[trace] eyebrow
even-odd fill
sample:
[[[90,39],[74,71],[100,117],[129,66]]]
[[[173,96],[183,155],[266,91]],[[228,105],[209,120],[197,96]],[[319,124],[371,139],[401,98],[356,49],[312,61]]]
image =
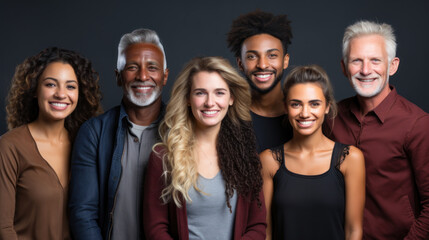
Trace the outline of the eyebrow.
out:
[[[279,51],[280,53],[280,50],[275,48],[271,49],[269,49],[264,52],[268,52]],[[255,50],[249,50],[245,52],[248,53],[253,53],[257,54],[259,52]]]
[[[58,79],[51,77],[47,77],[45,78],[41,81],[52,80],[56,82],[59,82]],[[78,83],[78,81],[76,80],[66,80],[66,83],[72,83],[70,82],[74,83]]]
[[[197,88],[192,91],[207,91],[207,89],[203,88]],[[219,90],[224,91],[229,91],[227,89],[223,88],[217,88],[213,90],[217,91],[221,91]]]
[[[289,102],[304,102],[302,100],[296,99],[290,99]],[[322,100],[318,99],[313,99],[311,100],[307,101],[309,102],[322,102]]]

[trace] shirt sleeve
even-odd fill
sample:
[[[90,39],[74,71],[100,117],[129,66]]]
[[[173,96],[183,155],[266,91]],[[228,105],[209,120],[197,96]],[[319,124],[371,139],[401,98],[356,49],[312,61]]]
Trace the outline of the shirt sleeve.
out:
[[[247,240],[254,240],[258,239],[263,240],[266,238],[266,226],[267,228],[266,219],[266,210],[264,197],[262,189],[259,194],[259,199],[262,205],[258,207],[258,201],[255,199],[250,202],[246,229],[242,239]]]
[[[15,151],[13,151],[13,147],[8,144],[5,139],[0,139],[0,211],[1,215],[0,220],[0,239],[18,239],[17,235],[14,229],[15,199],[16,193],[16,184],[19,176],[18,169],[18,157]]]
[[[415,220],[408,234],[405,239],[409,240],[413,239],[429,239],[429,116],[427,113],[426,115],[417,119],[407,138],[406,149],[407,154],[413,169],[420,202],[420,213]]]
[[[97,165],[97,149],[98,141],[97,134],[88,122],[85,122],[81,127],[75,140],[71,162],[71,176],[69,194],[70,226],[74,239],[102,239],[101,229],[98,224],[99,208],[99,197]]]

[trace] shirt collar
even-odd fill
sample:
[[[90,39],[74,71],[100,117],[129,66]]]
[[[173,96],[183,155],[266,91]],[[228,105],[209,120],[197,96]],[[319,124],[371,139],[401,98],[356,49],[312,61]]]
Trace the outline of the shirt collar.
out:
[[[378,118],[381,123],[385,123],[384,122],[388,115],[393,105],[398,94],[394,86],[390,85],[388,86],[391,90],[386,98],[374,109],[367,114],[372,113]],[[360,108],[357,96],[356,97],[355,95],[354,100],[350,106],[350,111],[354,114],[357,119],[359,119],[360,113]]]
[[[152,127],[155,126],[157,127],[164,117],[165,113],[166,106],[164,102],[163,101],[161,102],[160,113],[157,119],[151,123],[148,127]],[[125,107],[123,102],[121,102],[120,108],[120,112],[119,119],[123,121],[124,119],[128,122],[129,120],[128,115],[125,110]]]

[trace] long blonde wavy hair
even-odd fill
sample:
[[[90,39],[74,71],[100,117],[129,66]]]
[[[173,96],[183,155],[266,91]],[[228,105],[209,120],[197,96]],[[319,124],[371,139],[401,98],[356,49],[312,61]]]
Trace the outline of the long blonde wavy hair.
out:
[[[194,135],[194,117],[188,103],[193,77],[196,73],[204,71],[217,73],[225,80],[234,99],[234,104],[230,106],[226,118],[230,119],[233,125],[239,126],[243,121],[247,122],[251,121],[249,110],[251,99],[249,87],[247,83],[226,60],[220,57],[202,57],[192,59],[184,68],[178,76],[173,86],[170,99],[166,109],[166,114],[158,129],[163,143],[156,144],[164,146],[164,150],[158,154],[163,154],[163,167],[166,186],[162,191],[161,197],[164,203],[168,203],[172,199],[177,206],[181,207],[182,200],[191,201],[187,191],[193,186],[197,191],[201,191],[197,186],[198,173],[194,153],[194,146],[195,142]]]

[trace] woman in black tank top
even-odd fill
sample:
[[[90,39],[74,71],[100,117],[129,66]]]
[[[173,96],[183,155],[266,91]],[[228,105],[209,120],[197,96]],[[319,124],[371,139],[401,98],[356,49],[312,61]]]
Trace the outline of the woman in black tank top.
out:
[[[283,145],[263,151],[260,156],[263,168],[262,172],[264,183],[263,187],[267,211],[267,239],[286,239],[290,240],[321,239],[344,239],[353,240],[362,238],[362,223],[365,194],[365,173],[363,153],[357,148],[332,141],[323,134],[322,127],[326,114],[332,120],[336,114],[336,106],[330,82],[326,73],[321,67],[313,65],[297,67],[291,71],[287,77],[283,90],[285,101],[285,109],[289,121],[293,128],[293,138]]]

